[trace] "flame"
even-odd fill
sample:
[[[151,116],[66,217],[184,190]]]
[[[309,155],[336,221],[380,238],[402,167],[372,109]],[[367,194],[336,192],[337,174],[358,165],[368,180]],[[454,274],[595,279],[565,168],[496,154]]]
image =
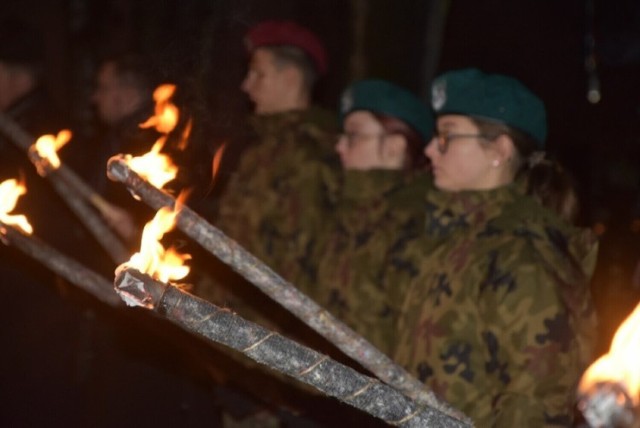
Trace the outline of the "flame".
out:
[[[143,231],[140,252],[134,254],[129,261],[121,266],[132,267],[162,282],[166,283],[170,281],[183,279],[190,272],[190,267],[185,265],[184,262],[192,257],[188,254],[180,254],[173,248],[165,249],[163,245],[160,243],[160,239],[175,226],[175,220],[182,204],[179,197],[174,210],[164,207],[159,210],[151,221],[146,224]]]
[[[586,370],[580,382],[579,391],[585,393],[593,386],[599,382],[613,381],[624,385],[635,406],[640,403],[640,366],[638,362],[640,358],[640,303],[620,326],[614,336],[609,352],[601,357]]]
[[[177,145],[177,149],[183,151],[187,148],[192,129],[192,121],[193,120],[189,119],[182,133],[181,138],[178,144]]]
[[[56,136],[49,134],[44,135],[38,138],[35,144],[29,149],[34,151],[43,159],[47,160],[50,165],[55,169],[59,168],[61,162],[56,152],[71,140],[72,134],[70,130],[61,130]]]
[[[32,227],[24,215],[8,214],[15,209],[19,197],[27,192],[26,186],[20,183],[15,179],[10,179],[0,183],[0,222],[1,222],[7,225],[13,225],[19,228],[25,233],[30,235],[33,231]]]
[[[212,184],[217,175],[224,152],[226,148],[226,143],[220,146],[216,151],[213,158],[212,163]]]
[[[133,157],[130,155],[125,155],[124,159],[128,163],[129,167],[139,175],[157,188],[162,188],[168,182],[174,179],[177,175],[178,168],[169,156],[160,152],[166,140],[166,137],[160,137],[156,142],[149,152],[141,156]]]
[[[141,156],[134,157],[126,154],[124,158],[130,168],[157,188],[161,188],[168,182],[174,179],[177,175],[178,168],[168,155],[160,153],[167,139],[167,134],[174,129],[178,121],[179,115],[179,111],[177,107],[169,101],[176,89],[176,86],[171,84],[165,84],[157,87],[154,92],[153,97],[156,103],[155,108],[155,115],[151,117],[144,123],[139,126],[143,128],[155,127],[158,132],[165,134],[158,139],[149,152]],[[183,135],[184,140],[188,138],[191,129],[190,122],[189,122]],[[186,141],[181,141],[181,146],[186,145]]]
[[[226,148],[226,143],[222,143],[216,150],[213,157],[211,165],[211,178],[208,187],[207,194],[212,191],[216,182],[216,178],[218,174],[223,155]]]
[[[179,110],[174,104],[169,101],[175,92],[176,86],[172,84],[164,84],[157,87],[154,91],[153,96],[155,103],[155,114],[146,121],[138,126],[142,128],[147,128],[154,127],[159,133],[167,134],[175,128],[179,118]]]

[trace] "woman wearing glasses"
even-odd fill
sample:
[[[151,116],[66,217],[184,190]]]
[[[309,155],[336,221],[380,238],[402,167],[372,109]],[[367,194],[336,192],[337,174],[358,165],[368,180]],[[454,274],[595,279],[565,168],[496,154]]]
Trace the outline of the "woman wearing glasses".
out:
[[[323,233],[318,234],[311,259],[317,268],[309,270],[309,276],[300,282],[304,289],[322,305],[384,351],[388,351],[395,322],[396,307],[389,300],[387,292],[380,287],[385,255],[394,239],[409,233],[416,234],[424,217],[424,208],[421,200],[426,188],[427,178],[423,149],[433,133],[433,116],[428,106],[408,90],[384,80],[362,80],[354,83],[345,90],[341,98],[339,119],[343,129],[336,146],[342,165],[342,172],[328,180],[333,203]]]
[[[395,358],[444,399],[473,418],[478,426],[525,427],[570,426],[576,383],[591,356],[594,315],[589,292],[589,282],[595,262],[596,246],[592,235],[570,225],[576,211],[576,198],[569,179],[560,165],[545,158],[546,117],[543,102],[518,81],[507,76],[486,74],[474,68],[449,72],[436,79],[432,87],[433,105],[436,115],[436,134],[424,151],[431,161],[434,188],[427,192],[426,233],[418,240],[399,242],[389,264],[392,272],[386,280],[406,285],[394,354]]]

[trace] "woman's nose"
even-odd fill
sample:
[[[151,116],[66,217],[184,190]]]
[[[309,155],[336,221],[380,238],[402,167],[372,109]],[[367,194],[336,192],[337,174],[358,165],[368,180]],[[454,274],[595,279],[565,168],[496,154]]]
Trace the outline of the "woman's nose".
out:
[[[425,147],[424,152],[425,156],[426,156],[430,159],[432,159],[436,153],[440,153],[437,149],[437,137],[434,136]]]
[[[335,148],[336,152],[340,153],[344,152],[345,149],[347,145],[346,142],[347,138],[344,134],[340,134],[340,135],[335,146]]]

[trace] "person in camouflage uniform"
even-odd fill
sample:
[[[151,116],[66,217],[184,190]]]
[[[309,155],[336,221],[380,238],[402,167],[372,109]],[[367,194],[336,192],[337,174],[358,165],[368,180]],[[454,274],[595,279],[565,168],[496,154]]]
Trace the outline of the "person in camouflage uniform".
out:
[[[563,170],[557,163],[544,158],[542,150],[546,132],[546,115],[543,103],[517,80],[506,76],[486,74],[474,68],[449,72],[436,79],[432,88],[433,106],[437,116],[437,132],[425,150],[432,163],[433,186],[427,193],[425,231],[419,239],[398,241],[385,280],[402,285],[403,302],[393,356],[438,395],[471,417],[479,427],[518,427],[571,426],[576,383],[593,355],[595,315],[588,287],[598,246],[590,231],[574,228],[569,220],[575,212],[575,195]]]
[[[317,37],[308,30],[292,22],[268,21],[257,25],[248,32],[246,40],[251,59],[248,72],[241,87],[255,104],[255,113],[247,120],[250,133],[247,137],[236,168],[232,173],[226,188],[219,198],[218,214],[212,223],[285,278],[296,277],[300,269],[305,269],[303,258],[312,235],[310,226],[319,224],[320,207],[323,203],[324,187],[321,175],[325,168],[337,167],[337,157],[333,149],[337,131],[335,114],[311,104],[311,90],[318,77],[326,71],[327,65],[326,53]],[[201,294],[213,301],[221,302],[238,310],[240,306],[249,309],[249,301],[258,302],[252,306],[264,306],[264,296],[250,285],[232,275],[219,279],[218,284],[226,289],[219,294],[215,287],[201,287]]]
[[[288,21],[265,21],[248,30],[245,40],[250,59],[249,67],[241,88],[254,104],[254,114],[249,116],[242,136],[232,142],[224,151],[221,168],[228,178],[211,219],[213,224],[276,272],[287,279],[297,276],[300,269],[305,269],[303,258],[312,236],[311,225],[318,225],[324,198],[322,175],[326,168],[338,168],[337,157],[333,149],[338,129],[335,113],[311,104],[312,89],[317,79],[327,71],[327,56],[320,40],[307,29]],[[206,278],[196,286],[196,293],[213,302],[227,307],[244,317],[274,330],[288,333],[299,325],[300,321],[226,266],[214,261],[209,268],[213,278]],[[266,376],[280,379],[284,389],[298,389],[288,378],[269,372]],[[254,363],[243,360],[242,364],[254,370]],[[270,396],[279,396],[281,391],[270,390]],[[249,427],[251,417],[244,422]]]
[[[277,271],[283,274],[287,263],[279,258],[304,245],[302,220],[308,217],[301,212],[311,207],[317,207],[321,192],[320,170],[333,156],[332,147],[335,136],[335,120],[332,113],[310,104],[311,88],[318,75],[326,71],[326,55],[319,40],[309,31],[290,22],[269,21],[259,24],[250,30],[247,36],[247,43],[252,53],[251,63],[242,87],[255,104],[255,114],[249,120],[249,125],[254,132],[249,145],[242,155],[238,167],[220,201],[220,215],[217,223],[221,229]]]
[[[323,228],[315,243],[313,277],[299,279],[295,282],[320,304],[384,352],[388,352],[398,307],[387,298],[388,292],[382,288],[381,274],[387,252],[394,239],[406,233],[417,233],[422,223],[423,203],[417,195],[424,194],[427,175],[423,167],[426,159],[422,153],[425,143],[433,134],[433,115],[429,108],[416,96],[405,89],[384,80],[361,80],[348,87],[341,98],[340,119],[343,125],[343,132],[336,146],[342,162],[343,170],[335,180],[339,184],[328,187],[333,190],[331,213],[323,221]]]
[[[220,215],[217,224],[222,230],[279,273],[287,274],[287,253],[297,252],[304,248],[307,237],[305,223],[313,213],[308,211],[322,203],[323,187],[321,175],[326,165],[331,165],[333,154],[327,147],[335,140],[335,134],[327,131],[330,126],[324,111],[314,106],[304,111],[295,111],[265,116],[255,115],[250,122],[255,133],[255,144],[247,149],[243,155],[240,164],[220,202]]]

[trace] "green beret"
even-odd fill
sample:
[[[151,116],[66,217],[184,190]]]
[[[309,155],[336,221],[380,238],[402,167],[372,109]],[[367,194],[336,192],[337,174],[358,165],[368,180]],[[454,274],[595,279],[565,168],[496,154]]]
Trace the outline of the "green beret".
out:
[[[432,84],[432,105],[436,115],[453,114],[460,114],[490,121],[498,121],[527,134],[538,142],[539,147],[543,148],[547,133],[546,114],[543,102],[519,81],[511,77],[498,74],[487,74],[475,68],[470,68],[447,72],[437,77]]]
[[[349,113],[358,110],[364,110],[394,117],[401,120],[409,125],[422,136],[425,141],[431,139],[434,129],[434,120],[432,112],[424,102],[410,91],[384,80],[372,79],[374,80],[361,80],[354,83],[345,90],[341,98],[339,109],[339,119],[341,124]]]

